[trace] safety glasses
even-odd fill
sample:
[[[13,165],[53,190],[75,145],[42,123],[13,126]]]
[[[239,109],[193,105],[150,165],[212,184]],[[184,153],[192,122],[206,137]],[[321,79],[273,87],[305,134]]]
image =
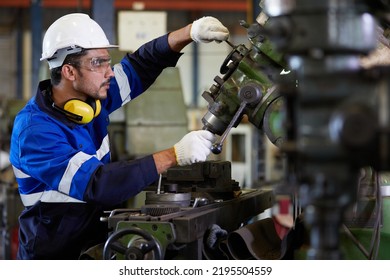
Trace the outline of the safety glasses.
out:
[[[111,65],[111,57],[107,56],[103,57],[93,57],[86,60],[80,62],[79,66],[82,68],[89,70],[93,72],[105,73]]]

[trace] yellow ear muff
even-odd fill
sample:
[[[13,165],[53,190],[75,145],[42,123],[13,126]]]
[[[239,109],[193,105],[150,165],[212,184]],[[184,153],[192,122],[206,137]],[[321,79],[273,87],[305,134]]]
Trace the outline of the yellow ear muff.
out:
[[[76,119],[72,117],[71,119],[77,123],[82,124],[86,124],[92,121],[96,114],[94,109],[87,103],[81,100],[77,99],[72,99],[68,101],[65,104],[63,109],[73,115],[79,116],[81,118]],[[95,103],[99,103],[99,113],[101,109],[100,101]]]
[[[94,111],[95,109],[94,117],[96,117],[100,114],[101,110],[101,104],[100,100],[97,99],[93,101],[95,101],[95,106]]]

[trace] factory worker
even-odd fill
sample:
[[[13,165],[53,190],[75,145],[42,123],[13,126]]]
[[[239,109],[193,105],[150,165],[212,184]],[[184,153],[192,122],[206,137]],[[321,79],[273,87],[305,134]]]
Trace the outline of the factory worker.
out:
[[[110,49],[118,46],[110,44],[102,28],[86,14],[76,13],[63,16],[54,22],[45,33],[41,60],[48,62],[51,78],[40,82],[36,94],[19,113],[15,119],[11,142],[10,158],[19,188],[21,199],[25,207],[19,218],[20,225],[18,259],[78,259],[83,251],[106,240],[108,236],[107,225],[99,220],[104,210],[108,210],[128,200],[158,180],[160,174],[173,166],[190,164],[206,160],[215,137],[211,132],[203,130],[189,132],[172,147],[135,160],[110,162],[110,146],[107,127],[110,113],[134,99],[150,87],[165,67],[175,67],[184,47],[194,41],[203,43],[228,40],[229,34],[227,28],[218,20],[212,17],[203,17],[186,26],[148,42],[133,53],[126,54],[118,64],[111,66]]]

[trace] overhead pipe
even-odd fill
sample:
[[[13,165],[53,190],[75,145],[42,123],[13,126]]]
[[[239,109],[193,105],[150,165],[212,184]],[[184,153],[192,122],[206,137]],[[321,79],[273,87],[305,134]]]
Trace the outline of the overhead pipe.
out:
[[[198,11],[202,11],[206,10],[211,11],[230,11],[245,12],[248,8],[248,0],[189,0],[185,1],[179,0],[171,0],[167,1],[155,0],[146,0],[142,1],[136,0],[115,0],[113,6],[114,4],[115,9],[137,9],[142,6],[142,10],[175,10]],[[41,4],[45,8],[76,8],[90,9],[93,4],[93,0],[43,0]],[[12,7],[27,8],[31,6],[33,1],[29,0],[2,0],[0,3],[0,7]]]

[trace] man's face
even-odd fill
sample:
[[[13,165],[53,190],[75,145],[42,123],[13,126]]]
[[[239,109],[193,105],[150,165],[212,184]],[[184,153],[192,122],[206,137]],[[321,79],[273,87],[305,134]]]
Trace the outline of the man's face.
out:
[[[93,50],[88,50],[87,54],[80,59],[78,70],[78,78],[74,80],[73,86],[74,90],[91,97],[95,99],[105,99],[107,96],[107,91],[109,88],[110,80],[114,75],[110,65],[111,59],[109,53],[107,49],[91,49]]]

